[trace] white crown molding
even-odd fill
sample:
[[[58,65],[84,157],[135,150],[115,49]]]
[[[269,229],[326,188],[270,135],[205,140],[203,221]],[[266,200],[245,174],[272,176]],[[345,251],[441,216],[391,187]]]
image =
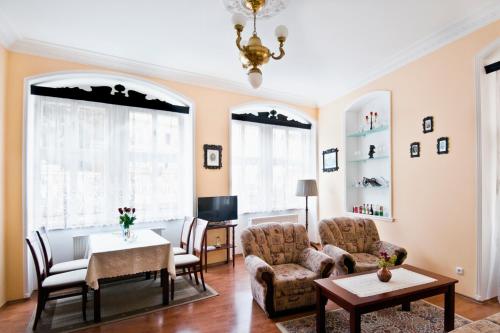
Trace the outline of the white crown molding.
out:
[[[1,11],[0,14],[0,45],[1,45],[5,48],[9,49],[13,43],[21,38],[19,34],[15,32],[3,13]]]
[[[264,89],[254,90],[246,84],[202,74],[179,70],[153,64],[110,55],[49,43],[31,39],[19,39],[12,44],[9,49],[15,52],[23,53],[55,59],[101,67],[106,69],[173,81],[187,84],[232,92],[257,97],[276,100],[308,107],[317,107],[315,100],[284,92],[268,89]]]
[[[319,96],[317,103],[320,108],[329,104],[335,100],[376,80],[438,49],[471,33],[476,30],[496,21],[500,19],[500,3],[497,3],[485,6],[468,17],[452,24],[445,28],[413,44],[409,47],[404,49],[377,66],[374,66],[372,71],[367,74],[364,78],[356,83],[349,86],[333,95],[327,96]]]

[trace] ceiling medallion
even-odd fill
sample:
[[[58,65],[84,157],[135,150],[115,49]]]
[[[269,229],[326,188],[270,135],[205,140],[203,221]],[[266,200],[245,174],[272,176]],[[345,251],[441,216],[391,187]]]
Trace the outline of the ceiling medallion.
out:
[[[247,8],[251,8],[253,19],[253,32],[247,43],[242,43],[242,33],[248,17],[241,13],[237,13],[233,14],[232,21],[237,34],[236,45],[240,53],[240,58],[243,68],[248,69],[248,79],[253,88],[257,89],[262,83],[262,72],[260,67],[268,62],[270,58],[278,60],[285,56],[284,44],[288,35],[288,30],[285,26],[281,25],[276,28],[275,32],[279,45],[279,53],[276,54],[263,45],[256,31],[256,24],[258,13],[262,11],[267,6],[267,2],[272,0],[237,0]]]
[[[266,0],[264,6],[257,12],[257,18],[267,18],[272,17],[282,11],[288,6],[289,0]],[[247,0],[223,0],[224,5],[228,11],[234,14],[239,13],[251,18],[253,17],[253,12],[252,7],[247,6]]]

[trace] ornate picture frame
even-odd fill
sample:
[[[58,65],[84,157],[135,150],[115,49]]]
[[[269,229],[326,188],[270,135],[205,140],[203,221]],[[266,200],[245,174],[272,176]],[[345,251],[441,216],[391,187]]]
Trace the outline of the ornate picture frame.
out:
[[[204,152],[204,168],[209,169],[221,169],[222,167],[222,146],[218,145],[212,145],[206,144],[203,146]]]
[[[422,123],[423,129],[423,133],[429,133],[434,131],[434,124],[432,115],[424,118]]]
[[[441,155],[442,154],[448,154],[449,152],[449,138],[447,137],[441,137],[437,139],[437,154]]]
[[[410,156],[411,158],[415,158],[420,157],[420,142],[414,142],[410,144]]]
[[[329,149],[322,152],[323,160],[323,172],[332,172],[337,171],[339,170],[338,161],[338,148],[331,148],[333,149]]]

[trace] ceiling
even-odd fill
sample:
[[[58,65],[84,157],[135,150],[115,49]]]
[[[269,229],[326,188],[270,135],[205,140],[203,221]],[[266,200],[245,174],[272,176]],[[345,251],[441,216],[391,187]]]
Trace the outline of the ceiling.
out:
[[[321,105],[378,76],[500,17],[500,0],[291,0],[286,10],[271,18],[258,21],[257,29],[265,45],[273,50],[278,47],[274,37],[274,27],[284,23],[289,29],[289,37],[285,45],[286,55],[281,61],[271,61],[263,67],[264,83],[257,92],[248,85],[245,72],[241,67],[235,45],[235,33],[231,23],[231,14],[227,12],[221,0],[185,0],[181,1],[161,0],[91,0],[81,1],[55,0],[0,0],[0,34],[11,49],[45,54],[54,56],[73,53],[85,54],[82,61],[91,62],[93,58],[119,59],[120,63],[130,62],[149,68],[153,68],[175,79],[219,87],[306,104]],[[248,26],[243,35],[249,36]]]

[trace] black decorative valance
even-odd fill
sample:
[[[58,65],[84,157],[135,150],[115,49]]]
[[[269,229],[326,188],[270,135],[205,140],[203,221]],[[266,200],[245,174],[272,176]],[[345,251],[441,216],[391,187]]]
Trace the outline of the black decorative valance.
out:
[[[113,87],[103,86],[91,87],[90,91],[85,90],[77,87],[66,87],[56,88],[32,85],[30,94],[35,95],[87,101],[94,102],[134,107],[166,111],[189,114],[189,107],[176,105],[157,99],[151,100],[147,99],[145,94],[129,89],[125,95],[126,88],[122,85],[116,85],[114,88],[117,91],[113,94]]]
[[[500,70],[500,61],[496,62],[486,66],[485,67],[486,74],[487,74]]]
[[[273,125],[289,127],[305,129],[311,129],[312,125],[309,123],[304,123],[294,120],[290,119],[286,116],[281,114],[274,110],[268,112],[258,112],[258,116],[251,113],[243,114],[232,114],[232,119],[236,120],[259,123]]]

